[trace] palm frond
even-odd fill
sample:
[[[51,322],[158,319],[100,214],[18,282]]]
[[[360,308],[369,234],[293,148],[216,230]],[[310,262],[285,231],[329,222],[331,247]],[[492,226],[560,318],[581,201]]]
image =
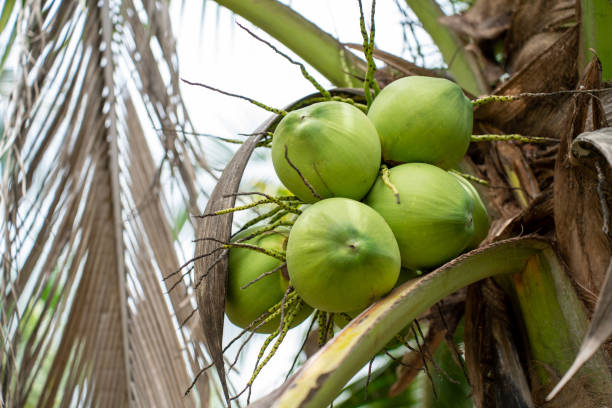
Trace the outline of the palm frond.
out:
[[[198,196],[196,176],[209,172],[198,139],[188,139],[182,130],[193,130],[180,96],[175,46],[166,1],[46,1],[28,1],[17,16],[17,44],[21,44],[17,82],[9,100],[4,132],[0,140],[2,263],[1,295],[0,390],[3,406],[60,406],[87,404],[106,406],[195,406],[209,402],[209,381],[200,380],[188,398],[182,396],[201,366],[207,363],[196,315],[190,327],[180,326],[194,308],[193,292],[181,281],[169,295],[164,294],[176,281],[163,281],[163,277],[180,266],[170,223],[172,202],[168,200],[169,188],[175,189],[191,213],[196,211]],[[167,171],[177,174],[170,185],[164,182]],[[158,128],[178,130],[160,133],[151,131]]]

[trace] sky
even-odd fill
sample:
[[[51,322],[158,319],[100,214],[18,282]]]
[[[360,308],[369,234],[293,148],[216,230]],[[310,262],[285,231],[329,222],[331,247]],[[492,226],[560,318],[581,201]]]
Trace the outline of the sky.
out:
[[[314,91],[312,85],[302,77],[298,67],[288,62],[265,45],[257,41],[237,26],[238,21],[263,38],[272,42],[283,51],[292,55],[290,51],[247,21],[210,1],[187,1],[182,9],[180,2],[172,2],[172,16],[176,33],[180,73],[182,78],[216,87],[226,91],[250,97],[271,106],[280,108]],[[207,133],[236,139],[236,133],[251,133],[271,114],[247,102],[198,87],[182,84],[182,93],[197,132]],[[342,42],[362,43],[359,23],[359,13],[356,0],[295,0],[287,3],[295,10]],[[290,331],[278,352],[256,381],[253,393],[253,401],[281,384],[309,323],[308,319],[300,328]],[[393,1],[387,0],[376,3],[376,44],[378,48],[405,58],[409,58],[403,39],[401,22],[403,18]],[[231,373],[230,378],[239,389],[248,381],[254,361],[265,336],[258,337],[244,354],[240,367],[242,374]],[[279,184],[269,160],[260,160],[248,166],[245,179],[264,180],[267,184]],[[230,153],[211,144],[207,160],[216,168],[222,168]],[[239,330],[226,321],[226,344]],[[310,73],[327,88],[331,87],[331,83],[311,68]],[[437,55],[428,61],[431,67],[442,63]],[[368,22],[371,2],[366,0],[364,6]],[[423,42],[430,41],[424,37]]]

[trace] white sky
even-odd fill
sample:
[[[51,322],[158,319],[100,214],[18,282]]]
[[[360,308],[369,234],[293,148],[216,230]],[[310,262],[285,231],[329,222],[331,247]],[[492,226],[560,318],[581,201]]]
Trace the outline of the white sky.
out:
[[[201,2],[191,2],[186,7],[193,7],[195,12],[185,11],[183,21],[177,29],[179,61],[182,77],[207,83],[227,91],[239,93],[260,100],[268,105],[281,107],[314,90],[311,84],[302,78],[298,68],[277,55],[265,45],[252,38],[235,24],[235,19],[250,28],[264,38],[271,39],[264,32],[254,27],[247,21],[210,1],[206,2],[205,22],[200,36]],[[210,133],[221,133],[250,132],[270,114],[248,103],[202,89],[184,86],[183,94],[198,126],[205,127]],[[345,42],[362,43],[355,0],[302,0],[291,2],[293,7],[320,27]],[[386,21],[377,27],[377,44],[387,50],[399,54],[402,50],[401,17],[392,1],[379,1],[377,12],[380,21]],[[310,70],[322,83],[329,86],[329,82],[315,71]],[[201,107],[202,111],[197,111],[196,106]]]

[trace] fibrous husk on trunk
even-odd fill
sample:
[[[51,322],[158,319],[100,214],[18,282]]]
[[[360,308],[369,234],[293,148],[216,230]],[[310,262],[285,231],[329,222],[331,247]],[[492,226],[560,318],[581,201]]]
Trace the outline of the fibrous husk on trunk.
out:
[[[556,236],[563,258],[568,264],[570,273],[579,289],[584,295],[587,307],[592,311],[594,306],[593,299],[589,294],[598,293],[602,285],[612,249],[609,235],[602,230],[604,223],[601,202],[597,189],[599,182],[595,162],[586,158],[579,161],[571,152],[574,140],[581,132],[594,130],[607,126],[602,107],[597,97],[589,94],[580,94],[573,97],[571,110],[565,122],[565,131],[562,136],[555,171],[554,205]],[[580,84],[585,89],[594,89],[601,88],[601,66],[596,57],[589,65]],[[604,175],[610,175],[610,169],[607,165],[600,168]]]

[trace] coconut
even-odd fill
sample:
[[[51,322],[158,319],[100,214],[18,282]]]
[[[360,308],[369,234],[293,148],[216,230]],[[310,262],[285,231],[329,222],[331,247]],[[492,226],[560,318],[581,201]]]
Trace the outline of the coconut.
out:
[[[292,285],[305,302],[315,308],[329,312],[346,312],[362,309],[392,289],[398,278],[400,270],[400,253],[392,231],[381,216],[363,203],[344,198],[331,198],[315,203],[299,216],[291,230],[286,250],[287,266]]]
[[[444,263],[459,254],[468,244],[472,238],[474,228],[473,221],[473,212],[474,204],[470,195],[457,179],[445,171],[435,166],[423,163],[407,163],[390,169],[389,174],[390,182],[396,187],[399,194],[400,203],[391,189],[379,177],[364,202],[380,213],[395,234],[401,252],[402,266],[411,269],[427,269]]]
[[[271,307],[281,301],[289,284],[289,279],[285,268],[261,279],[244,289],[241,288],[264,273],[272,270],[280,266],[282,262],[274,257],[245,248],[231,248],[229,252],[229,262],[228,281],[225,311],[230,321],[241,328],[245,328],[267,311]],[[244,242],[270,250],[283,251],[289,232],[288,228],[279,228],[275,230],[266,232]],[[279,327],[280,317],[256,329],[260,333],[270,333]],[[304,306],[293,321],[291,327],[295,326],[305,320],[312,311],[310,307]],[[249,235],[259,227],[248,229],[234,237],[233,241]]]
[[[451,168],[458,164],[467,151],[472,131],[473,121],[473,106],[457,84],[445,79],[417,76],[410,76],[394,81],[382,90],[371,105],[368,116],[376,128],[381,140],[383,160],[392,163],[423,162],[433,164],[445,169]]]
[[[359,200],[367,193],[377,176],[380,165],[381,155],[380,143],[376,130],[365,114],[355,107],[343,102],[330,101],[318,103],[288,113],[279,123],[274,133],[272,144],[272,160],[277,175],[286,188],[304,201],[310,203],[318,200],[306,183],[307,182],[321,198],[344,197]]]
[[[472,237],[466,248],[471,249],[477,248],[482,241],[487,237],[490,225],[489,217],[485,206],[479,194],[473,185],[466,179],[460,175],[453,172],[449,172],[459,180],[461,184],[470,194],[474,202],[474,210],[473,214],[474,230]]]

